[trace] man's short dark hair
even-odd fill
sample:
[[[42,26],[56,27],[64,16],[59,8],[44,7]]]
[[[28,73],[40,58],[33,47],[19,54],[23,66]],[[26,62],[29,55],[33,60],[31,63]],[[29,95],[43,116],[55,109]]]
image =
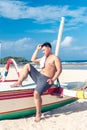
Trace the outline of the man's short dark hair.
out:
[[[48,42],[46,42],[42,44],[42,47],[45,47],[43,46],[48,47],[52,48],[51,44]]]

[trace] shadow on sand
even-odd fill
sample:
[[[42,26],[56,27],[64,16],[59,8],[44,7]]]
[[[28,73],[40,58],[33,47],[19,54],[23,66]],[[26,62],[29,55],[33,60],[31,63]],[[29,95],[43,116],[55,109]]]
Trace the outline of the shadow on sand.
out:
[[[66,115],[70,115],[68,114],[76,113],[87,110],[87,99],[84,99],[83,101],[83,98],[81,102],[78,101],[80,100],[78,100],[75,102],[71,104],[69,104],[63,107],[55,109],[52,110],[44,113],[43,115],[44,115],[42,119],[47,118],[53,117],[57,117],[61,115],[59,114]]]

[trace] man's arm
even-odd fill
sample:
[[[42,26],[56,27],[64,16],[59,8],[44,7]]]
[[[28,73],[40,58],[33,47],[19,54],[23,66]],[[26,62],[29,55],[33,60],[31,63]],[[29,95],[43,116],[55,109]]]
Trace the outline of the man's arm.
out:
[[[37,58],[37,56],[39,52],[41,49],[41,45],[38,45],[35,51],[32,56],[31,61],[36,63],[40,62],[40,58]]]
[[[60,59],[57,57],[55,57],[55,61],[56,71],[52,79],[53,82],[59,77],[62,71],[62,65]]]

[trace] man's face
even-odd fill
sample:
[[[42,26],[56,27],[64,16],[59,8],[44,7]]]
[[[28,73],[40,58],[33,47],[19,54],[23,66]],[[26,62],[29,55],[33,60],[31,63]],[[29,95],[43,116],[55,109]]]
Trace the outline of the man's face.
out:
[[[44,46],[43,48],[42,46],[42,53],[46,56],[48,56],[51,52],[51,48],[49,47]]]

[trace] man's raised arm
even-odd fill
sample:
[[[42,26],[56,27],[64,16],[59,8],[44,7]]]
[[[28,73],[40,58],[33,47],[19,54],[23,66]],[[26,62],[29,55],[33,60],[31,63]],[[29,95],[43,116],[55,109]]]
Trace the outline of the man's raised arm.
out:
[[[36,63],[40,62],[40,58],[37,58],[38,53],[41,49],[42,45],[41,47],[41,44],[39,44],[33,54],[31,60],[32,62],[36,62]]]

